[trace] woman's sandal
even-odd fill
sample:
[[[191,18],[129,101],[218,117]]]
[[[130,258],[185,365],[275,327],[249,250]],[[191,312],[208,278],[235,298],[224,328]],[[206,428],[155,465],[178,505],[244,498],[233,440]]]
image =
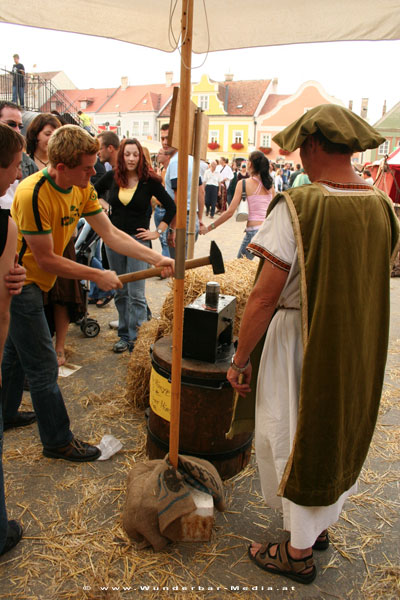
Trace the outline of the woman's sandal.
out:
[[[96,306],[100,308],[101,308],[107,305],[113,298],[112,294],[111,296],[107,296],[98,300],[96,303]]]
[[[251,552],[252,546],[248,546],[248,554],[251,560],[260,568],[271,573],[280,574],[300,583],[309,584],[315,579],[316,575],[316,567],[315,567],[312,554],[302,559],[294,559],[289,554],[288,545],[288,541],[279,544],[273,543],[266,545],[262,545],[253,557]],[[276,546],[276,552],[272,556],[270,552],[272,546]],[[303,571],[310,571],[305,573]]]
[[[313,550],[322,551],[328,549],[330,540],[329,539],[329,534],[327,529],[323,530],[317,539],[312,547]]]

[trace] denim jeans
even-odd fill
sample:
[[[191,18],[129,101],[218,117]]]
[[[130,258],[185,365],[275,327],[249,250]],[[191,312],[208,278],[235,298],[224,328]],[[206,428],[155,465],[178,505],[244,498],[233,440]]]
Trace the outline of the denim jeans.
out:
[[[6,541],[7,532],[8,528],[8,521],[6,508],[5,501],[4,482],[2,462],[3,436],[3,423],[2,412],[0,409],[0,553],[3,548]]]
[[[12,420],[16,415],[22,400],[24,377],[28,379],[33,407],[36,414],[40,437],[43,445],[49,448],[55,448],[67,445],[73,437],[69,427],[70,423],[62,395],[57,383],[58,373],[57,357],[53,345],[43,306],[42,290],[35,284],[27,284],[22,290],[21,294],[13,297],[11,302],[9,334],[5,345],[2,366],[2,388],[1,392],[4,421]]]
[[[145,296],[145,279],[140,281],[132,282],[125,284],[122,289],[117,289],[114,298],[119,317],[118,336],[123,340],[129,343],[135,342],[137,335],[137,329],[148,319],[147,304]],[[106,246],[106,250],[111,270],[113,270],[119,275],[121,274],[134,272],[148,268],[148,263],[138,259],[125,256],[117,253],[110,248]],[[146,246],[150,248],[150,241],[146,240],[136,240]]]
[[[196,213],[195,232],[195,241],[197,241],[199,234],[200,225],[199,224],[198,216]],[[189,221],[189,213],[187,214],[186,233],[186,243],[185,258],[187,255],[188,234]],[[170,247],[169,246],[170,256],[171,258],[175,259],[175,252],[176,248]]]
[[[154,221],[157,230],[164,218],[166,210],[163,207],[156,205],[154,212]],[[167,241],[167,229],[159,238],[161,245],[162,255],[166,257],[170,257],[169,247]]]
[[[245,235],[243,239],[238,253],[237,258],[242,258],[244,257],[250,260],[254,260],[254,255],[246,249],[255,235],[257,233],[258,229],[253,229],[255,230],[245,231]]]
[[[110,296],[114,296],[114,290],[104,291],[97,286],[98,285],[91,280],[89,288],[89,297],[96,300],[102,299]],[[91,267],[103,270],[102,262],[97,257],[97,249],[96,251],[96,255],[92,257],[90,264]],[[100,251],[100,246],[98,246],[98,247]]]
[[[18,96],[19,98],[19,102],[20,106],[24,106],[24,85],[18,84],[13,84],[12,93],[12,101],[17,104],[18,104]]]

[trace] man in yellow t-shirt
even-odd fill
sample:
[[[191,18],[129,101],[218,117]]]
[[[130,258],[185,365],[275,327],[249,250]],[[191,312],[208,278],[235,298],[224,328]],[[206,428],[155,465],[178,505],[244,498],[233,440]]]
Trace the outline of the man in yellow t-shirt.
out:
[[[91,226],[103,239],[109,247],[122,254],[143,260],[154,265],[164,267],[163,275],[173,274],[174,262],[133,239],[113,226],[102,210],[93,187],[90,183],[100,144],[80,127],[68,125],[55,130],[48,144],[49,167],[25,179],[17,188],[11,213],[18,227],[18,245],[19,261],[27,269],[26,283],[20,296],[12,298],[9,334],[4,351],[2,367],[3,383],[1,391],[5,429],[27,425],[37,419],[44,456],[80,462],[95,460],[101,453],[96,447],[75,438],[69,428],[69,418],[57,383],[58,371],[57,359],[43,309],[42,292],[51,289],[57,277],[94,281],[103,291],[123,287],[114,271],[101,270],[82,265],[63,257],[63,252],[80,217],[84,216]],[[24,376],[28,378],[34,413],[18,411],[22,399]]]
[[[78,114],[80,119],[82,123],[83,128],[89,132],[90,132],[91,126],[91,120],[89,116],[81,111],[78,111]]]

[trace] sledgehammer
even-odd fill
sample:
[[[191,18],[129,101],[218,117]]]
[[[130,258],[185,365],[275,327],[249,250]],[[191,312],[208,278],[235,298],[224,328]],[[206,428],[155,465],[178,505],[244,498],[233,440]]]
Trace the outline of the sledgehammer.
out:
[[[210,251],[210,256],[187,260],[185,263],[185,270],[196,268],[210,264],[212,266],[214,274],[221,274],[225,272],[223,258],[220,250],[215,242],[211,240]],[[118,276],[122,284],[140,280],[153,277],[160,276],[162,271],[162,267],[155,267],[131,273],[124,274]]]

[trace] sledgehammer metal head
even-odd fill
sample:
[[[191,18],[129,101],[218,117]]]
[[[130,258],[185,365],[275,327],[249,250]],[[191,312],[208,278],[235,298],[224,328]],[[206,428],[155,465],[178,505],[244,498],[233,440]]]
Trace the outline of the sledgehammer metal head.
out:
[[[224,264],[222,254],[217,244],[213,240],[210,245],[210,256],[187,260],[184,265],[185,270],[196,268],[210,264],[212,266],[214,274],[221,274],[225,272]],[[124,283],[141,280],[161,275],[162,267],[156,267],[136,272],[119,275],[120,282]]]
[[[218,246],[215,241],[211,241],[210,248],[210,263],[213,269],[213,274],[221,274],[225,272],[224,264],[222,254]]]

